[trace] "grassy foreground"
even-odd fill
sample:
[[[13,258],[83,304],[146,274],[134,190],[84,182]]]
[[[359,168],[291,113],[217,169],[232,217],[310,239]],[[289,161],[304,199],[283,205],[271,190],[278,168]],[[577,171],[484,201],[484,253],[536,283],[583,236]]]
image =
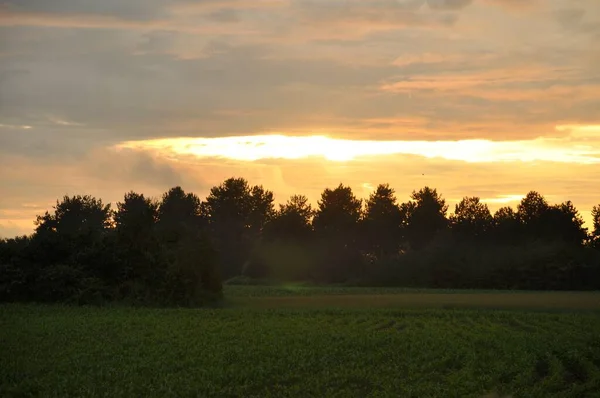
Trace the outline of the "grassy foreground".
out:
[[[228,309],[200,309],[76,308],[34,305],[1,305],[0,313],[0,396],[5,397],[109,397],[132,396],[161,397],[367,397],[480,397],[490,393],[520,397],[597,397],[600,390],[600,314],[595,311],[560,312],[477,309],[426,309],[421,300],[423,296],[451,299],[467,293],[370,292],[371,299],[401,295],[405,303],[396,309],[397,302],[375,305],[375,309],[364,308],[370,294],[349,291],[325,290],[268,297],[268,290],[227,287],[232,296]],[[362,304],[353,308],[315,298],[347,298],[359,296]],[[281,297],[298,300],[295,305],[274,309],[264,303],[279,301]],[[412,294],[418,308],[409,309],[408,294]],[[478,292],[471,295],[475,302],[481,301],[486,293]],[[598,295],[590,294],[589,300],[596,303]],[[536,293],[523,293],[536,298]]]
[[[551,311],[600,311],[600,292],[544,292],[514,291],[493,291],[425,289],[383,288],[342,287],[324,287],[306,286],[290,284],[278,286],[225,286],[226,303],[237,308],[277,309],[286,308],[304,309],[337,308],[355,309],[396,308],[415,309],[419,308],[430,309],[489,309]]]

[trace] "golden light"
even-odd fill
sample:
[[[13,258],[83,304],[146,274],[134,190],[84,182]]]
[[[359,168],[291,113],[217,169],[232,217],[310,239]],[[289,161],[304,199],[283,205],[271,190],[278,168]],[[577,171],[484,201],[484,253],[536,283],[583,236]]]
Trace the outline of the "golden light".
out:
[[[223,158],[242,161],[254,161],[262,159],[297,159],[317,157],[336,162],[345,162],[360,158],[371,158],[388,155],[413,155],[425,157],[477,163],[498,162],[532,162],[537,161],[588,164],[600,164],[600,139],[592,140],[600,130],[600,126],[559,126],[556,130],[570,132],[565,138],[539,138],[532,140],[511,141],[471,140],[441,141],[383,141],[336,139],[322,135],[300,136],[288,136],[281,134],[206,138],[188,138],[184,137],[122,142],[116,149],[149,150],[170,156],[189,155],[200,158]]]

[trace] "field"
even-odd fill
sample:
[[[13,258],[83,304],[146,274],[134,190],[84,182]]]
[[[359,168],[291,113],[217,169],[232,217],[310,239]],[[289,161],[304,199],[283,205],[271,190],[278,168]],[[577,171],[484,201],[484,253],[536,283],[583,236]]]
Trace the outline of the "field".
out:
[[[481,397],[490,394],[518,397],[599,397],[600,386],[600,293],[513,293],[424,291],[387,289],[228,286],[226,292],[228,299],[221,309],[157,309],[68,307],[35,305],[0,305],[0,397],[109,397],[132,396],[159,397],[367,397]]]

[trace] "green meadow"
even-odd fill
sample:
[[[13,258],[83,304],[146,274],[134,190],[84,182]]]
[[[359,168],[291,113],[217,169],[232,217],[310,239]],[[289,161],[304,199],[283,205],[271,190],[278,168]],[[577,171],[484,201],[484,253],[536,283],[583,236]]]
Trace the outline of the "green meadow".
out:
[[[225,286],[225,301],[216,309],[162,309],[119,307],[78,307],[12,304],[0,306],[0,397],[450,397],[510,396],[515,397],[600,397],[600,293],[477,292],[289,286]]]

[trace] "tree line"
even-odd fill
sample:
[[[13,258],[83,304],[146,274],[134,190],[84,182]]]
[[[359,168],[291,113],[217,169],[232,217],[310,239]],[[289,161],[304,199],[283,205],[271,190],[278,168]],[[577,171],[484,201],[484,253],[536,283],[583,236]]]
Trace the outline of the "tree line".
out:
[[[65,196],[48,212],[37,217],[33,235],[0,240],[0,301],[17,301],[97,303],[111,301],[166,305],[199,305],[221,297],[223,281],[246,283],[253,280],[272,281],[308,281],[314,283],[344,283],[356,285],[449,288],[563,290],[600,289],[600,205],[593,207],[593,230],[588,232],[578,211],[570,201],[552,205],[538,192],[530,191],[515,208],[503,207],[494,213],[477,197],[464,197],[449,215],[449,206],[438,190],[428,187],[414,191],[407,202],[399,203],[392,188],[387,184],[379,185],[366,201],[357,198],[350,187],[343,184],[323,191],[315,209],[304,195],[295,195],[276,208],[273,193],[260,186],[251,186],[244,178],[231,178],[212,188],[205,200],[176,186],[156,200],[131,191],[114,207],[88,195]]]

